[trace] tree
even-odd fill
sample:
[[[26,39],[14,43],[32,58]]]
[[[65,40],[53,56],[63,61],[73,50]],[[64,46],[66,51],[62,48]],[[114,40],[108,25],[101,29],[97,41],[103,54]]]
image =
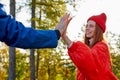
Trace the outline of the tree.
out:
[[[30,52],[30,80],[35,80],[35,62],[34,49],[31,49]],[[32,15],[31,19],[35,18],[35,6],[36,0],[32,0],[32,8],[31,6]],[[35,21],[33,19],[31,22],[31,25],[34,29],[35,27]]]
[[[118,78],[119,80],[120,78],[120,66],[119,68],[120,64],[120,35],[114,34],[116,33],[108,32],[107,31],[106,35],[110,49],[111,58],[112,62],[112,69],[114,73]]]
[[[65,6],[64,2],[60,1],[54,1],[44,0],[44,1],[43,0],[39,1],[36,1],[36,11],[37,9],[36,13],[36,17],[31,19],[36,21],[36,27],[34,28],[39,29],[44,29],[42,30],[50,29],[54,28],[58,22],[58,19],[59,21],[61,15],[63,15],[65,10]],[[48,79],[53,79],[51,74],[53,72],[51,68],[54,67],[49,65],[51,64],[49,64],[51,61],[52,58],[54,58],[50,56],[55,52],[53,50],[55,49],[47,49],[43,50],[39,49],[42,51],[37,50],[36,52],[38,53],[36,54],[42,54],[40,55],[45,54],[43,55],[47,54],[48,55],[40,58],[39,55],[37,55],[37,60],[36,62],[38,66],[39,64],[38,59],[39,61],[43,59],[41,58],[45,58],[44,64],[42,65],[46,64],[46,69],[43,71],[46,71],[45,74],[47,73],[48,75]],[[40,68],[36,66],[36,71]],[[53,63],[54,61],[52,59]],[[40,64],[41,66],[41,61]],[[48,59],[49,57],[49,61]]]
[[[41,29],[45,30],[48,29],[52,29],[57,25],[59,18],[60,20],[61,15],[63,15],[65,10],[65,5],[63,1],[57,1],[41,0],[42,1],[37,1],[36,4],[36,8],[37,8],[39,12],[36,13],[39,14],[35,16],[39,16],[35,18],[36,22],[37,26],[36,24],[36,29]],[[38,79],[42,80],[42,78],[45,79],[45,77],[49,80],[53,79],[51,80],[54,80],[55,79],[56,71],[55,69],[56,63],[57,58],[53,56],[55,56],[55,54],[57,55],[54,49],[42,49],[41,51],[41,48],[38,52],[41,54],[40,59],[40,66],[39,68],[42,73],[40,74],[39,75]],[[42,66],[44,66],[44,70],[43,68]],[[45,75],[45,76],[44,78],[43,75]],[[53,65],[50,64],[52,63]],[[60,57],[59,58],[60,60]],[[47,76],[49,77],[46,77]]]
[[[7,80],[8,78],[8,68],[9,62],[8,64],[9,59],[9,55],[8,50],[9,47],[4,44],[5,43],[0,43],[0,80],[4,80],[3,79]]]
[[[16,54],[15,56],[16,52],[15,54],[15,48],[13,47],[9,47],[9,80],[15,80],[16,74],[15,75],[16,70],[15,72],[16,66]],[[14,18],[15,16],[15,0],[10,0],[10,13]]]
[[[24,52],[19,49],[16,49],[16,80],[30,80],[30,61],[29,56],[30,58],[29,54],[30,56],[30,51],[28,50],[24,50]]]

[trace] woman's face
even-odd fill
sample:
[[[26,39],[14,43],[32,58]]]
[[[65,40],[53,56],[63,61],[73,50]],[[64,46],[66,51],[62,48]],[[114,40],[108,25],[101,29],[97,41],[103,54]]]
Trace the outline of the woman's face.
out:
[[[89,20],[87,23],[86,27],[85,34],[87,38],[93,38],[95,34],[95,30],[96,26],[95,28],[96,22],[92,20]]]

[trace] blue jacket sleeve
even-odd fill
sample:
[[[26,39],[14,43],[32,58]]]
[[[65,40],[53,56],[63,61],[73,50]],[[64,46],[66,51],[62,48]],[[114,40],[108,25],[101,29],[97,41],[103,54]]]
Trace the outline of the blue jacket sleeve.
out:
[[[36,30],[32,28],[28,28],[24,26],[21,22],[16,21],[14,18],[9,15],[5,14],[7,13],[2,10],[3,6],[4,5],[0,4],[0,41],[5,42],[8,46],[22,48],[26,48],[24,49],[31,48],[55,48],[57,46],[58,40],[55,30]]]

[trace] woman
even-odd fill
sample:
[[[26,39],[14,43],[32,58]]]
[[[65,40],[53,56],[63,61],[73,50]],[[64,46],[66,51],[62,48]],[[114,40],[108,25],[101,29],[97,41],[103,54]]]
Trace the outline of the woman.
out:
[[[68,48],[68,53],[71,59],[77,68],[78,72],[77,70],[77,80],[118,80],[116,76],[113,73],[111,69],[111,67],[110,54],[109,49],[105,41],[104,42],[103,33],[104,33],[106,29],[106,24],[105,26],[106,20],[106,14],[104,13],[99,14],[101,15],[94,15],[89,18],[88,18],[85,32],[85,36],[84,43],[80,42],[82,41],[73,42],[70,40],[66,34],[65,32],[62,37],[65,43],[67,44]]]

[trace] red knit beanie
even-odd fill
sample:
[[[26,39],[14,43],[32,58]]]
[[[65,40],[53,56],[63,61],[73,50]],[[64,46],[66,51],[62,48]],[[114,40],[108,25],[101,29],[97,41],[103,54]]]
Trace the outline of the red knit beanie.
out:
[[[90,20],[92,20],[96,22],[101,28],[103,30],[103,34],[105,32],[106,28],[106,18],[107,18],[105,13],[101,13],[100,15],[94,15],[89,18],[88,18],[87,22]]]

